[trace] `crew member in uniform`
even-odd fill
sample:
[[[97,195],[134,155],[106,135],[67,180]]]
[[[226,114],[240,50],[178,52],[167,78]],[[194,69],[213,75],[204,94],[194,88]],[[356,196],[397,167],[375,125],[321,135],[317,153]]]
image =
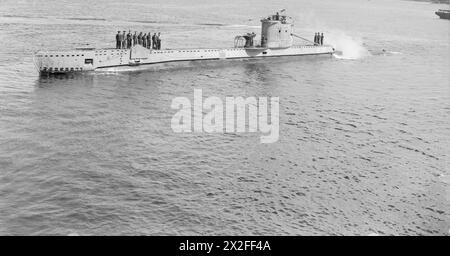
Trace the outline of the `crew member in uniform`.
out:
[[[123,49],[123,41],[124,39],[123,34],[120,34],[119,41],[119,49]]]
[[[142,40],[143,44],[141,45],[145,48],[147,48],[147,40],[146,39],[147,35],[145,32],[143,36],[142,35]]]
[[[140,32],[137,37],[137,42],[138,40],[137,44],[141,45],[142,43],[142,32]]]
[[[133,45],[134,47],[137,43],[137,33],[136,30],[133,36]]]
[[[323,45],[324,36],[323,33],[321,33],[320,38],[320,45]]]
[[[121,38],[122,40],[121,41],[122,45],[122,49],[126,49],[127,48],[126,43],[126,31],[123,31],[122,38]]]
[[[132,36],[131,31],[130,29],[127,35],[127,47],[128,49],[131,48],[132,44]]]
[[[116,49],[120,49],[120,45],[121,47],[120,42],[121,42],[120,39],[121,35],[119,30],[116,36]]]
[[[147,48],[150,49],[152,48],[152,45],[151,34],[150,31],[147,35],[146,39],[147,43]]]
[[[318,33],[316,31],[314,38],[314,43],[316,46],[318,39],[317,41],[318,37]]]
[[[156,34],[155,32],[152,37],[153,47],[153,49],[157,50],[155,49],[157,49]]]
[[[162,33],[158,32],[157,39],[157,49],[160,50],[161,48],[161,34]]]

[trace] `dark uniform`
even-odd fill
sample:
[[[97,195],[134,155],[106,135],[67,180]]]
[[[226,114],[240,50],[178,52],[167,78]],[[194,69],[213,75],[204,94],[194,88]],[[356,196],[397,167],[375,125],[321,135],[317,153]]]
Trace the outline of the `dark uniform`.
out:
[[[141,31],[137,38],[139,46],[140,45],[142,45],[142,33]]]
[[[318,39],[317,41],[318,37],[318,35],[319,34],[315,33],[314,38],[314,44],[317,44]]]
[[[133,46],[137,44],[137,33],[136,30],[133,36]]]
[[[157,49],[160,50],[161,48],[161,38],[160,37],[161,33],[159,32],[157,36]]]
[[[151,34],[150,31],[147,35],[146,39],[147,43],[147,48],[150,49],[151,49],[152,45]]]
[[[119,30],[116,36],[116,49],[120,49],[121,46],[120,41],[121,35]]]
[[[324,36],[323,33],[321,33],[320,38],[320,44],[323,45]]]
[[[132,38],[131,31],[129,31],[129,33],[127,35],[127,48],[131,48],[132,44]]]
[[[142,39],[143,45],[142,43],[143,47],[145,47],[146,49],[147,45],[147,40],[146,39],[147,35],[145,32],[143,36],[142,35]]]
[[[157,49],[156,34],[155,32],[152,37],[153,47],[153,49]]]

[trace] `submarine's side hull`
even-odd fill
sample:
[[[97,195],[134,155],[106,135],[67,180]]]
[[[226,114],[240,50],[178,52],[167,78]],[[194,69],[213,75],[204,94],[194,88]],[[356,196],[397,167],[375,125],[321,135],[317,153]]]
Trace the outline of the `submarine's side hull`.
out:
[[[36,66],[41,74],[66,73],[92,71],[101,71],[138,70],[143,66],[166,63],[170,63],[190,61],[197,61],[235,59],[260,58],[287,56],[316,55],[331,54],[335,51],[330,45],[299,45],[286,48],[277,48],[273,49],[265,48],[239,48],[217,49],[187,49],[165,50],[150,50],[138,45],[130,49],[81,49],[70,51],[48,52],[41,51],[36,54],[35,59]]]
[[[450,12],[448,12],[438,11],[434,13],[437,15],[442,19],[449,19],[450,21]]]

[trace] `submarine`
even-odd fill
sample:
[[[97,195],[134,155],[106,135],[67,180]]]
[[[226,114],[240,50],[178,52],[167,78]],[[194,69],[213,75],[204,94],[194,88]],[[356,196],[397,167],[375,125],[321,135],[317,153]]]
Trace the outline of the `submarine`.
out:
[[[39,74],[58,74],[99,71],[111,72],[136,70],[156,64],[192,61],[214,61],[238,59],[265,58],[287,56],[322,55],[332,55],[335,50],[331,45],[321,45],[295,34],[293,30],[294,26],[292,18],[278,13],[261,19],[261,34],[259,43],[254,44],[255,33],[236,36],[234,40],[234,47],[226,48],[171,49],[164,49],[160,50],[148,49],[140,45],[135,45],[128,49],[104,48],[100,49],[92,48],[77,48],[65,51],[37,51],[34,56],[34,62]],[[302,44],[294,44],[294,37],[302,40]]]
[[[450,10],[439,9],[439,10],[434,13],[442,19],[445,19],[450,20]]]

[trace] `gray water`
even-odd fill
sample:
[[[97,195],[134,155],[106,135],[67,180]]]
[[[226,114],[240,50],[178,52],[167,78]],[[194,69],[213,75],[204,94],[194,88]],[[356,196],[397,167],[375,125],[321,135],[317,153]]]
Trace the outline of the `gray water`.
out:
[[[450,227],[449,152],[450,137],[449,20],[439,20],[434,11],[446,5],[394,0],[364,1],[320,1],[292,0],[277,4],[270,1],[251,0],[189,1],[104,0],[94,1],[32,1],[2,0],[0,4],[0,184],[0,234],[9,235],[99,235],[103,234],[146,235],[367,235],[371,234],[404,235],[448,235]],[[162,31],[164,48],[193,47],[230,47],[235,35],[253,31],[259,34],[259,18],[285,7],[296,22],[296,33],[312,38],[316,31],[324,32],[326,43],[331,43],[343,53],[333,57],[284,58],[254,61],[238,61],[182,66],[168,66],[141,72],[100,73],[62,77],[40,78],[32,62],[33,52],[39,49],[69,49],[87,44],[97,47],[113,47],[116,30]],[[193,89],[203,89],[204,96],[280,96],[280,140],[273,144],[260,144],[258,134],[175,134],[169,123],[175,111],[169,107],[174,97],[193,97]]]

